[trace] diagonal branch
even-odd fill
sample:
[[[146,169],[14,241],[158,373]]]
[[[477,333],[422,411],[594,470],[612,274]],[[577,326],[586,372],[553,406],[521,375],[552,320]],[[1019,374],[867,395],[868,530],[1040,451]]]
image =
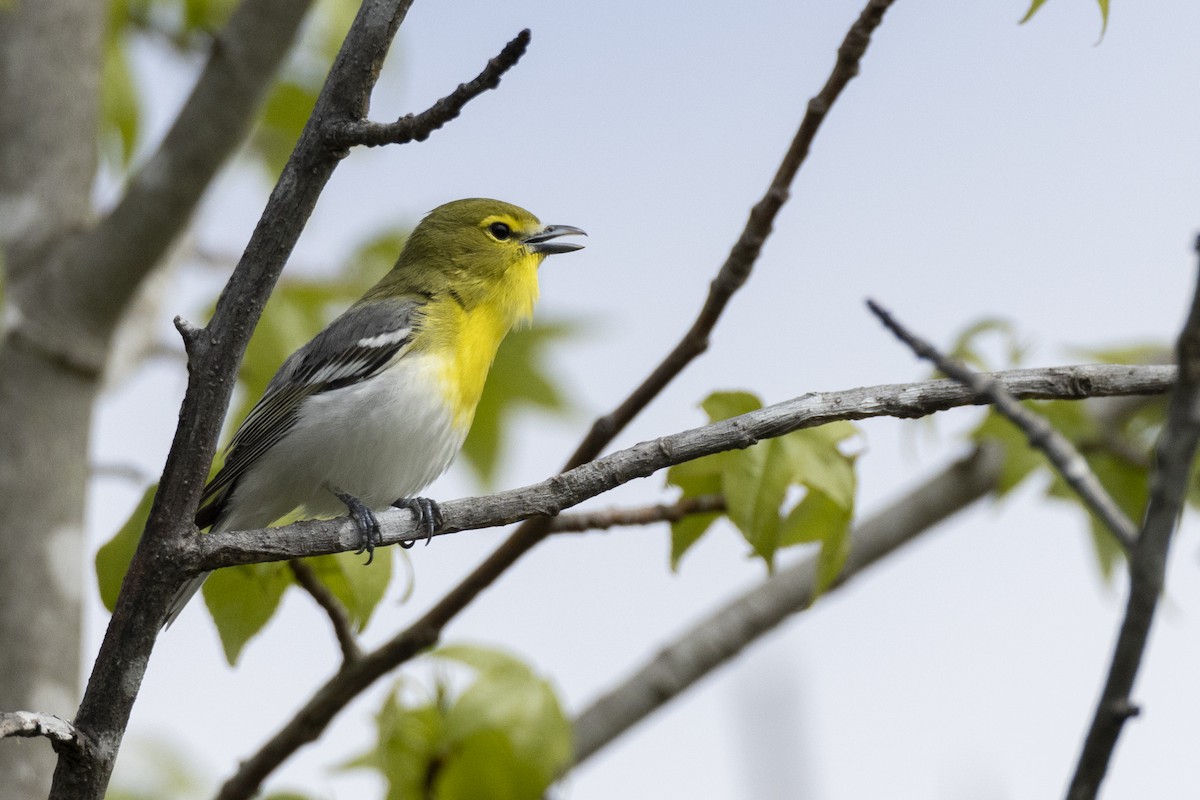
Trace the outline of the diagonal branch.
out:
[[[1157,604],[1163,592],[1167,558],[1171,541],[1182,511],[1200,435],[1200,285],[1198,281],[1189,314],[1177,343],[1179,378],[1168,407],[1167,422],[1159,437],[1155,453],[1155,467],[1150,480],[1150,496],[1142,528],[1129,557],[1130,586],[1125,615],[1116,642],[1107,679],[1087,734],[1067,795],[1069,800],[1089,800],[1096,797],[1125,721],[1138,712],[1130,696],[1149,636]]]
[[[689,629],[616,687],[596,700],[577,716],[574,723],[575,763],[580,764],[648,715],[670,701],[792,615],[810,607],[818,592],[816,558],[808,558],[775,574]],[[850,534],[848,559],[831,590],[841,586],[859,573],[950,516],[971,505],[996,487],[1003,458],[997,448],[985,446],[956,462],[860,524]]]
[[[132,177],[121,200],[96,227],[78,240],[66,264],[67,284],[78,287],[74,312],[103,329],[111,329],[144,279],[191,220],[192,214],[216,173],[247,135],[279,66],[292,45],[313,0],[242,0],[214,41],[208,59],[190,95],[157,150]]]
[[[561,511],[625,483],[673,465],[723,451],[748,447],[759,441],[835,421],[890,416],[906,419],[918,418],[953,407],[987,404],[987,398],[953,380],[936,380],[917,383],[887,385],[805,395],[735,417],[637,444],[538,483],[485,497],[461,499],[439,504],[446,522],[435,536],[502,525],[533,517],[549,518]],[[247,531],[226,531],[189,538],[179,556],[191,572],[358,549],[359,535],[354,523],[345,517],[332,520],[308,520],[281,527]],[[1173,366],[1092,365],[1088,366],[1016,370],[991,374],[1013,396],[1023,399],[1068,399],[1133,394],[1162,394],[1172,386],[1176,370]],[[416,529],[410,510],[380,513],[381,544],[390,545],[426,537],[425,531]],[[399,635],[382,649],[395,655],[408,650],[412,642],[427,642],[433,628],[419,625]]]
[[[1132,550],[1138,530],[1108,493],[1075,446],[1044,419],[1024,407],[995,379],[975,372],[964,365],[947,358],[929,343],[909,331],[884,308],[871,299],[867,305],[885,326],[921,358],[931,361],[941,371],[989,401],[998,412],[1018,427],[1026,436],[1030,444],[1044,454],[1061,477],[1082,500],[1089,510],[1103,522],[1127,554]]]
[[[389,144],[403,144],[413,141],[423,141],[434,131],[439,129],[459,115],[466,103],[488,90],[496,88],[501,78],[524,55],[531,38],[530,29],[524,29],[506,45],[498,55],[490,60],[482,72],[471,81],[461,84],[451,93],[420,114],[408,114],[394,122],[385,124],[364,120],[349,120],[331,128],[329,132],[331,145],[340,148],[347,148],[354,145],[377,146]]]

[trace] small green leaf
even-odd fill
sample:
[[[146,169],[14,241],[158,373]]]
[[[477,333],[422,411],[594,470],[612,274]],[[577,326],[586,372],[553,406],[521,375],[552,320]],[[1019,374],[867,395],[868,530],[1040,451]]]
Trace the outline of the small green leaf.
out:
[[[319,580],[334,594],[346,610],[352,623],[359,633],[366,628],[372,614],[383,597],[392,577],[392,562],[393,548],[377,548],[373,562],[369,565],[364,565],[362,556],[352,553],[339,553],[306,559]]]
[[[780,547],[806,543],[820,543],[822,546],[818,556],[817,583],[817,594],[822,593],[830,586],[840,573],[848,553],[849,539],[847,535],[852,515],[852,507],[845,506],[819,490],[810,488],[804,499],[793,508],[782,527],[780,538]]]
[[[673,485],[682,489],[682,497],[687,498],[718,494],[722,491],[721,478],[729,453],[719,453],[707,457],[676,465],[668,469],[666,479],[668,485]],[[677,570],[683,556],[722,514],[713,512],[688,515],[671,524],[671,551],[670,562],[672,570]]]
[[[281,79],[273,88],[264,107],[259,124],[251,139],[251,147],[261,160],[264,168],[272,177],[280,174],[315,106],[319,84],[303,84],[287,79]]]
[[[449,646],[433,652],[434,657],[453,660],[475,671],[475,678],[456,699],[439,687],[433,701],[406,708],[401,698],[414,693],[394,691],[377,717],[379,736],[375,747],[346,766],[378,769],[388,782],[388,800],[426,796],[438,800],[522,800],[539,798],[554,779],[564,771],[572,758],[571,727],[550,685],[516,658],[498,651],[473,646]]]
[[[805,542],[820,542],[824,581],[832,581],[843,564],[856,488],[854,457],[842,452],[839,446],[858,431],[846,421],[815,428],[796,431],[781,437],[764,440],[746,450],[725,452],[673,467],[667,472],[667,483],[682,488],[684,498],[719,493],[726,499],[726,515],[770,570],[778,548]],[[711,420],[715,422],[762,408],[759,399],[747,392],[717,392],[702,403]],[[672,525],[672,568],[676,568],[684,553],[707,531],[719,513],[688,516]],[[790,511],[786,509],[793,486],[805,489],[805,495]]]
[[[268,563],[224,568],[213,572],[203,586],[203,595],[218,630],[228,663],[234,665],[246,643],[264,627],[276,610],[285,590],[292,582],[291,574],[284,563]]]
[[[111,539],[99,548],[95,558],[95,565],[101,599],[107,609],[113,611],[125,575],[131,562],[146,524],[158,484],[153,484],[146,489],[141,499],[127,520]]]
[[[138,140],[140,117],[138,96],[129,65],[123,38],[109,35],[106,42],[101,79],[101,124],[102,140],[114,146],[105,148],[115,164],[122,169],[128,167]]]
[[[439,772],[435,785],[435,795],[438,800],[535,800],[540,797],[551,781],[537,766],[524,760],[515,752],[512,742],[502,731],[485,729],[463,737],[456,742],[453,753]]]
[[[1047,0],[1032,0],[1030,7],[1020,21],[1019,24],[1023,24],[1030,20],[1034,15],[1044,4]]]

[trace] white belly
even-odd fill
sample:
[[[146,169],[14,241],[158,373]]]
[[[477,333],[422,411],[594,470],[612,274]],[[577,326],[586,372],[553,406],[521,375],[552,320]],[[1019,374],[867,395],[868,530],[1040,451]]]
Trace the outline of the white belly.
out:
[[[329,491],[329,487],[353,495],[375,511],[385,508],[398,499],[413,497],[446,470],[460,448],[466,432],[456,428],[440,394],[433,391],[436,363],[433,356],[411,353],[390,369],[368,381],[306,398],[295,426],[240,479],[231,502],[231,514],[222,527],[233,530],[264,526],[301,506],[311,516],[345,514],[346,506]]]

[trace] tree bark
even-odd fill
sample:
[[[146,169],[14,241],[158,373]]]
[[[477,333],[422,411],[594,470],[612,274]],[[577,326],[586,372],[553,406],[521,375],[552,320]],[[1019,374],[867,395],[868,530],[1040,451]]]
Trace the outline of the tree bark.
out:
[[[70,237],[87,225],[92,184],[96,171],[96,129],[106,4],[87,0],[43,0],[8,4],[0,12],[0,222],[5,274],[3,335],[0,339],[0,709],[35,709],[72,718],[80,693],[81,588],[83,581],[83,520],[91,411],[98,390],[105,343],[85,336],[60,314],[62,296],[54,280],[56,263]],[[6,799],[45,798],[56,757],[45,741],[10,741],[0,748],[0,767]]]

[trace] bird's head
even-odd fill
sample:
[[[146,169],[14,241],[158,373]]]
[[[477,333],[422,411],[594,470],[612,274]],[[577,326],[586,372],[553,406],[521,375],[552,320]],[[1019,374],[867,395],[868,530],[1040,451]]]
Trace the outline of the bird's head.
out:
[[[413,231],[406,245],[404,255],[466,278],[481,280],[501,280],[510,269],[530,262],[535,268],[547,255],[569,252],[583,248],[580,244],[557,241],[563,235],[585,235],[581,229],[563,225],[543,225],[533,214],[515,205],[492,199],[474,198],[449,202],[432,210]]]

